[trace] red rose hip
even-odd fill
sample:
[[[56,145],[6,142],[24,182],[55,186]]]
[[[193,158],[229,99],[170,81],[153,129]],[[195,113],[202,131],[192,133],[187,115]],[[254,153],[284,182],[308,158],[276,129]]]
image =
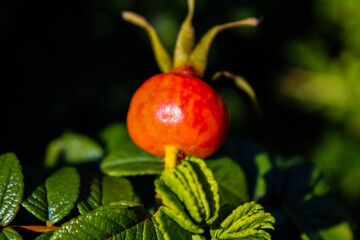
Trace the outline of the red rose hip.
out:
[[[242,26],[256,26],[259,21],[253,18],[233,22],[212,27],[194,48],[194,32],[192,24],[194,9],[194,0],[188,0],[189,12],[182,25],[178,35],[174,51],[174,57],[171,58],[161,43],[153,27],[142,17],[132,12],[124,12],[122,16],[126,20],[146,30],[150,38],[157,63],[163,74],[156,75],[145,81],[135,93],[131,101],[127,117],[127,125],[130,136],[139,147],[148,152],[161,157],[165,157],[165,169],[170,170],[176,165],[176,161],[179,151],[186,154],[202,158],[206,158],[215,152],[225,140],[229,124],[229,115],[227,107],[222,97],[213,90],[208,84],[201,80],[206,67],[208,51],[213,40],[220,31],[228,28]]]
[[[127,124],[129,133],[134,142],[142,149],[157,156],[164,157],[165,151],[165,146],[174,146],[188,155],[193,155],[202,158],[206,158],[215,152],[221,145],[225,139],[229,123],[229,119],[227,107],[222,97],[217,93],[206,83],[198,78],[188,74],[178,73],[166,73],[156,75],[144,82],[140,88],[135,93],[131,101],[127,117]]]

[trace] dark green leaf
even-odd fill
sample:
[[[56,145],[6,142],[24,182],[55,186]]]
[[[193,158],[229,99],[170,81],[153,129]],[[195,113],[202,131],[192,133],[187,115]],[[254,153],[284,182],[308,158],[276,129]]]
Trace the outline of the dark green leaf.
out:
[[[217,159],[206,160],[206,164],[212,171],[217,182],[219,186],[219,192],[222,204],[230,204],[234,206],[238,206],[249,200],[249,197],[247,189],[247,184],[245,174],[241,167],[229,158],[225,157]]]
[[[101,138],[105,143],[105,144],[107,151],[111,152],[113,151],[121,148],[130,142],[132,142],[129,135],[125,124],[119,123],[115,123],[105,128],[101,133]]]
[[[15,230],[9,227],[5,227],[7,228],[3,228],[0,233],[0,240],[21,240],[23,239],[21,235]]]
[[[22,200],[24,184],[23,181],[23,176],[20,164],[15,154],[11,153],[8,153],[0,155],[0,227],[8,225],[12,221],[16,214],[20,206]]]
[[[44,233],[37,237],[35,240],[49,240],[51,237],[53,233],[53,231],[49,231],[49,232]]]
[[[22,202],[22,206],[25,208],[36,217],[42,221],[44,222],[49,219],[48,218],[48,212],[47,195],[44,183],[35,189],[35,190],[27,199]]]
[[[262,206],[253,202],[249,202],[240,206],[233,211],[219,226],[215,227],[211,230],[211,234],[214,239],[264,239],[271,239],[270,234],[263,230],[266,229],[273,229],[273,224],[275,223],[275,219],[269,213],[265,213]]]
[[[47,192],[48,214],[48,219],[52,225],[53,224],[59,221],[69,213],[77,200],[79,192],[80,184],[80,178],[75,168],[69,167],[65,168],[61,169],[56,172],[46,180],[45,185]]]
[[[27,210],[42,221],[47,221],[51,224],[58,222],[63,218],[70,213],[71,209],[73,208],[78,197],[80,185],[80,178],[75,168],[70,167],[66,167],[61,169],[56,172],[46,180],[45,185],[40,185],[22,204]]]
[[[134,192],[131,184],[129,180],[119,177],[103,176],[101,177],[95,177],[92,182],[90,189],[89,197],[84,201],[80,201],[78,205],[79,210],[81,214],[86,213],[100,206],[113,202],[123,200],[134,200]]]
[[[158,239],[156,231],[154,226],[151,220],[149,219],[145,219],[145,220],[123,231],[122,231],[118,234],[114,235],[113,239],[125,240],[129,239],[134,240],[156,240]]]
[[[117,202],[111,203],[105,206],[102,206],[84,215],[79,216],[62,225],[59,229],[56,230],[51,238],[52,240],[59,239],[66,239],[70,240],[75,239],[125,239],[125,233],[133,236],[134,232],[140,235],[135,238],[129,238],[132,239],[143,239],[143,232],[148,238],[147,239],[156,239],[155,230],[152,230],[153,226],[146,219],[146,215],[142,206],[136,203],[126,202]],[[142,225],[137,225],[143,222],[145,223]],[[142,229],[142,231],[138,230]]]
[[[51,167],[55,166],[61,154],[63,153],[64,159],[67,162],[75,164],[98,160],[103,156],[103,150],[101,146],[93,140],[88,137],[74,133],[68,132],[59,138],[54,140],[49,144],[45,160],[45,164],[47,167]]]
[[[165,240],[172,240],[176,239],[181,240],[192,240],[192,234],[188,231],[184,229],[176,222],[171,218],[164,212],[162,211],[166,208],[161,207],[156,215],[155,219],[159,226],[159,228],[162,233]]]
[[[103,205],[111,202],[123,200],[133,200],[134,198],[134,192],[131,184],[130,181],[124,178],[107,176],[103,177],[102,189],[103,187],[102,201]]]
[[[164,163],[161,158],[155,156],[147,153],[143,151],[132,143],[122,147],[122,148],[112,152],[107,155],[103,160],[100,165],[102,172],[108,175],[113,176],[129,176],[151,174],[160,174],[164,167],[163,168]]]

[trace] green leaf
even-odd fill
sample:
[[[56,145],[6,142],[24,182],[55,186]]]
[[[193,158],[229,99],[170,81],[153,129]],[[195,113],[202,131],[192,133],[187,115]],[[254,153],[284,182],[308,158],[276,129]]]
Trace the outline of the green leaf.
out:
[[[74,206],[79,194],[80,182],[80,178],[75,168],[71,167],[67,167],[61,169],[56,172],[46,180],[45,185],[40,185],[22,204],[27,210],[42,221],[47,221],[51,224],[54,224],[58,222],[71,212],[71,210]]]
[[[105,205],[109,203],[118,201],[123,200],[134,200],[134,192],[130,181],[124,178],[107,176],[98,176],[93,179],[90,188],[89,197],[85,201],[81,201],[78,203],[78,207],[81,214],[84,214],[100,206]]]
[[[63,142],[61,138],[51,141],[47,148],[46,152],[45,161],[45,166],[48,167],[54,167],[57,163],[60,156],[63,150],[64,146]]]
[[[130,176],[150,174],[159,174],[162,172],[164,163],[161,158],[155,156],[147,153],[143,151],[132,143],[124,146],[120,149],[110,152],[103,160],[100,165],[102,172],[108,175],[113,176]]]
[[[321,239],[332,240],[336,240],[341,239],[346,240],[350,240],[354,239],[353,233],[349,223],[347,222],[343,222],[336,225],[323,230],[320,230],[319,235],[323,238]]]
[[[127,201],[123,202],[117,202],[111,203],[105,206],[102,206],[84,215],[80,215],[77,217],[64,224],[58,229],[54,231],[54,233],[50,239],[54,240],[57,239],[66,239],[70,240],[87,239],[125,239],[126,235],[133,236],[128,239],[157,239],[155,230],[151,222],[147,221],[146,215],[142,206],[139,204],[132,202]],[[134,235],[137,238],[132,238]]]
[[[164,206],[160,208],[162,212],[179,224],[183,228],[193,233],[199,234],[204,232],[203,226],[211,224],[215,221],[218,216],[220,205],[220,198],[218,192],[218,186],[210,169],[206,165],[204,160],[189,156],[171,171],[164,171],[161,175],[155,182],[155,190],[161,198]]]
[[[25,208],[36,217],[42,221],[44,222],[49,219],[48,218],[48,212],[47,195],[45,187],[45,184],[41,184],[43,185],[38,186],[28,198],[22,202],[22,206]]]
[[[49,231],[49,232],[44,233],[38,236],[35,240],[49,240],[51,237],[53,233],[53,231]]]
[[[163,169],[164,163],[162,159],[155,156],[147,153],[142,150],[133,143],[128,134],[127,129],[125,125],[120,123],[110,125],[101,132],[101,137],[105,143],[106,147],[109,152],[109,154],[105,157],[101,163],[101,170],[106,174],[113,176],[129,176],[151,174],[159,174]]]
[[[48,219],[52,225],[53,224],[59,221],[69,213],[77,200],[79,192],[80,184],[80,178],[75,168],[67,167],[59,170],[46,180],[45,185],[47,191],[48,215]]]
[[[158,239],[156,231],[152,221],[149,219],[145,219],[145,220],[129,228],[124,231],[122,231],[114,236],[113,239],[121,239],[125,240],[129,239],[138,240],[154,240]]]
[[[187,188],[178,178],[176,174],[176,169],[172,172],[168,171],[163,173],[160,178],[172,192],[176,194],[180,201],[184,204],[186,209],[189,213],[191,218],[195,220],[196,222],[201,223],[202,221],[202,217],[200,211],[200,207],[197,203],[197,200],[191,189]]]
[[[20,164],[15,154],[13,153],[6,153],[1,155],[0,156],[0,227],[8,225],[14,218],[20,206],[22,200],[24,184],[23,181],[23,176]]]
[[[177,195],[175,195],[165,183],[165,182],[160,179],[156,179],[158,180],[155,180],[155,187],[156,191],[161,197],[163,204],[167,207],[160,207],[159,211],[161,210],[179,224],[181,224],[182,228],[183,228],[191,232],[198,233],[203,233],[204,231],[201,227],[197,226],[190,217],[186,214],[186,210],[184,206],[180,200],[178,199]]]
[[[198,178],[206,194],[206,197],[209,203],[210,209],[210,218],[205,220],[208,224],[212,224],[216,219],[218,217],[218,213],[220,208],[220,200],[219,189],[217,181],[216,181],[212,172],[207,166],[204,160],[191,156],[187,156],[185,160],[190,161],[194,168],[198,176]]]
[[[272,164],[269,157],[266,153],[261,153],[255,156],[255,164],[256,162],[258,168],[257,181],[254,190],[254,195],[253,199],[256,201],[263,197],[266,193],[268,189],[267,182],[265,178],[265,176],[272,168]]]
[[[270,214],[265,212],[262,206],[253,202],[249,202],[240,206],[233,211],[220,225],[216,227],[212,227],[211,232],[213,239],[271,239],[270,234],[263,230],[265,229],[273,229],[273,224],[275,223],[275,219]]]
[[[61,154],[63,153],[64,160],[69,163],[78,164],[93,161],[100,159],[103,155],[103,150],[101,146],[93,140],[86,136],[70,132],[68,132],[59,138],[52,141],[49,145],[47,151],[45,160],[45,164],[47,167],[51,167],[55,166]]]
[[[111,152],[118,149],[131,142],[133,142],[132,141],[128,133],[126,125],[122,123],[116,123],[109,126],[102,130],[100,134],[101,138],[105,143],[105,144],[107,151]]]
[[[219,186],[219,192],[222,204],[230,204],[234,206],[238,206],[249,200],[249,196],[247,188],[247,183],[245,174],[241,167],[229,158],[227,157],[223,157],[218,159],[206,160],[206,164],[212,171],[217,182]]]
[[[207,239],[203,236],[199,235],[192,235],[192,240],[205,240]]]
[[[158,224],[159,224],[159,228],[162,233],[165,240],[171,240],[175,239],[184,240],[192,240],[192,234],[188,231],[184,229],[176,222],[171,218],[163,211],[166,208],[162,207],[161,207],[156,215],[155,219]]]
[[[21,240],[23,239],[21,235],[15,230],[9,227],[6,227],[5,229],[4,227],[0,233],[0,240]]]

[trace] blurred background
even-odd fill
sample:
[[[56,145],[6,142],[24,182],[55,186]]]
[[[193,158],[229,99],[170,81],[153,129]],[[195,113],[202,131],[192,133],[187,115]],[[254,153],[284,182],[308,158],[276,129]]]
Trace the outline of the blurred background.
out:
[[[263,18],[258,28],[243,28],[227,30],[216,38],[210,52],[208,66],[204,79],[210,81],[213,72],[226,70],[246,78],[255,90],[263,112],[262,120],[257,118],[249,98],[228,79],[221,78],[212,84],[225,98],[231,110],[231,133],[250,139],[269,151],[285,157],[298,156],[312,162],[322,170],[335,187],[339,198],[350,208],[358,204],[360,197],[360,18],[360,0],[259,0],[255,1],[223,0],[197,0],[194,21],[197,40],[213,25],[250,17]],[[100,130],[113,122],[124,121],[131,96],[144,80],[160,72],[155,62],[146,32],[120,19],[122,10],[131,10],[144,15],[154,26],[167,49],[172,52],[179,27],[187,12],[187,0],[146,0],[30,1],[9,0],[0,2],[0,29],[2,68],[0,78],[0,117],[3,122],[0,127],[0,153],[14,151],[23,164],[40,164],[43,160],[47,144],[66,130],[75,131],[97,139]],[[358,211],[353,213],[355,218],[360,219]]]

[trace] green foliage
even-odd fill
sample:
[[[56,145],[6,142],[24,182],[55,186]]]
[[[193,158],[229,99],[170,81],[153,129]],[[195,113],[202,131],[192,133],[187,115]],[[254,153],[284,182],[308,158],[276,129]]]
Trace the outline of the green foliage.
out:
[[[158,174],[162,171],[164,163],[161,159],[155,156],[145,152],[135,145],[132,141],[128,135],[126,127],[124,124],[113,124],[104,129],[101,134],[102,138],[106,144],[106,149],[108,150],[108,154],[103,159],[100,166],[102,171],[106,174],[112,176],[130,176],[152,174]]]
[[[115,123],[113,124],[108,126],[101,131],[100,135],[101,139],[105,142],[106,150],[109,152],[118,149],[131,142],[131,140],[126,127],[125,124],[121,123]]]
[[[183,240],[191,240],[192,238],[192,234],[188,231],[183,228],[163,211],[164,209],[165,208],[161,207],[158,212],[155,219],[159,226],[158,226],[163,236],[164,240],[180,239]]]
[[[0,154],[0,228],[9,224],[14,218],[20,206],[22,200],[24,184],[23,181],[23,176],[20,164],[15,154],[12,153]],[[9,230],[8,235],[12,232]]]
[[[274,217],[264,211],[263,207],[258,204],[254,202],[249,202],[242,205],[237,208],[217,227],[212,229],[211,232],[213,239],[271,239],[271,235],[262,229],[274,229],[273,225],[275,221]]]
[[[51,237],[53,233],[53,231],[49,231],[49,232],[44,233],[37,237],[35,240],[49,240]]]
[[[70,167],[66,167],[59,170],[53,174],[53,175],[46,179],[45,185],[39,186],[22,204],[27,210],[42,221],[45,221],[51,224],[54,224],[58,222],[70,213],[76,202],[79,194],[80,182],[80,178],[75,168]]]
[[[98,208],[86,214],[77,217],[64,224],[58,229],[54,233],[50,239],[52,240],[65,238],[70,240],[73,239],[110,239],[108,238],[117,239],[156,239],[156,233],[153,224],[147,217],[142,206],[136,203],[122,202],[114,202]]]
[[[21,240],[23,239],[19,233],[15,230],[11,228],[7,227],[7,228],[2,229],[0,233],[0,240]]]
[[[59,138],[52,141],[48,146],[45,160],[45,164],[47,167],[51,167],[55,166],[58,161],[59,157],[63,154],[64,160],[69,163],[78,164],[86,162],[93,161],[100,159],[103,155],[103,150],[101,146],[93,140],[88,137],[78,134],[70,132],[66,132]]]
[[[256,201],[263,197],[268,189],[267,182],[265,178],[266,174],[270,171],[272,167],[271,164],[269,157],[266,153],[261,153],[257,155],[256,154],[255,160],[254,158],[256,164],[258,167],[257,179],[256,184],[254,190],[254,200]]]
[[[246,202],[250,199],[247,187],[247,182],[246,178],[245,173],[241,167],[237,164],[229,157],[221,157],[223,158],[212,159],[206,161],[207,166],[211,169],[217,182],[219,186],[219,192],[222,204],[230,204],[234,206],[240,205]]]
[[[133,188],[129,180],[124,178],[107,176],[96,176],[92,181],[90,187],[88,195],[88,199],[80,201],[77,205],[80,213],[83,214],[87,213],[92,210],[96,208],[107,204],[112,202],[116,202],[122,200],[134,200],[134,193]]]
[[[281,233],[290,223],[295,231],[287,237],[319,240],[346,239],[350,240],[355,238],[351,228],[351,222],[341,205],[329,196],[330,186],[319,171],[300,159],[289,159],[285,160],[267,153],[252,144],[234,140],[231,143],[235,150],[229,155],[206,161],[189,155],[173,169],[161,172],[154,181],[156,202],[147,203],[150,210],[154,208],[155,214],[151,215],[142,204],[134,202],[137,188],[132,185],[134,177],[129,180],[125,178],[98,174],[88,175],[88,171],[82,171],[82,186],[80,194],[80,175],[74,167],[65,167],[55,172],[36,188],[29,197],[22,202],[22,206],[40,220],[46,222],[46,226],[33,226],[34,231],[37,227],[48,232],[38,235],[37,240],[60,239],[140,239],[163,240],[182,239],[186,240],[221,239],[260,239],[281,238]],[[5,222],[7,226],[17,213],[22,197],[22,175],[20,165],[14,154],[2,154],[1,158],[0,180],[4,189],[14,189],[14,191],[2,191],[2,199],[14,201],[7,205],[3,202],[1,206],[3,216],[9,216]],[[22,239],[12,225],[1,228],[0,239]],[[121,138],[122,125],[118,125],[106,134]],[[112,151],[118,151],[120,147],[110,143]],[[80,214],[73,210],[76,204]],[[267,232],[275,227],[277,231]],[[66,216],[71,216],[72,220],[67,220]],[[120,140],[115,141],[123,146]],[[56,226],[62,221],[62,226]],[[241,166],[236,162],[240,160]],[[134,143],[128,142],[128,146]]]
[[[161,159],[153,155],[147,153],[140,149],[136,146],[131,145],[127,145],[120,149],[111,152],[105,157],[101,163],[101,168],[102,172],[111,176],[130,176],[152,174],[158,174],[162,171],[164,163]]]
[[[194,233],[204,233],[203,225],[213,223],[218,216],[218,212],[220,207],[220,198],[218,192],[218,186],[210,169],[208,169],[204,161],[194,157],[187,157],[183,162],[171,171],[163,172],[159,178],[155,182],[155,189],[162,199],[163,203],[166,206],[160,209],[175,221],[182,227],[187,230]]]

